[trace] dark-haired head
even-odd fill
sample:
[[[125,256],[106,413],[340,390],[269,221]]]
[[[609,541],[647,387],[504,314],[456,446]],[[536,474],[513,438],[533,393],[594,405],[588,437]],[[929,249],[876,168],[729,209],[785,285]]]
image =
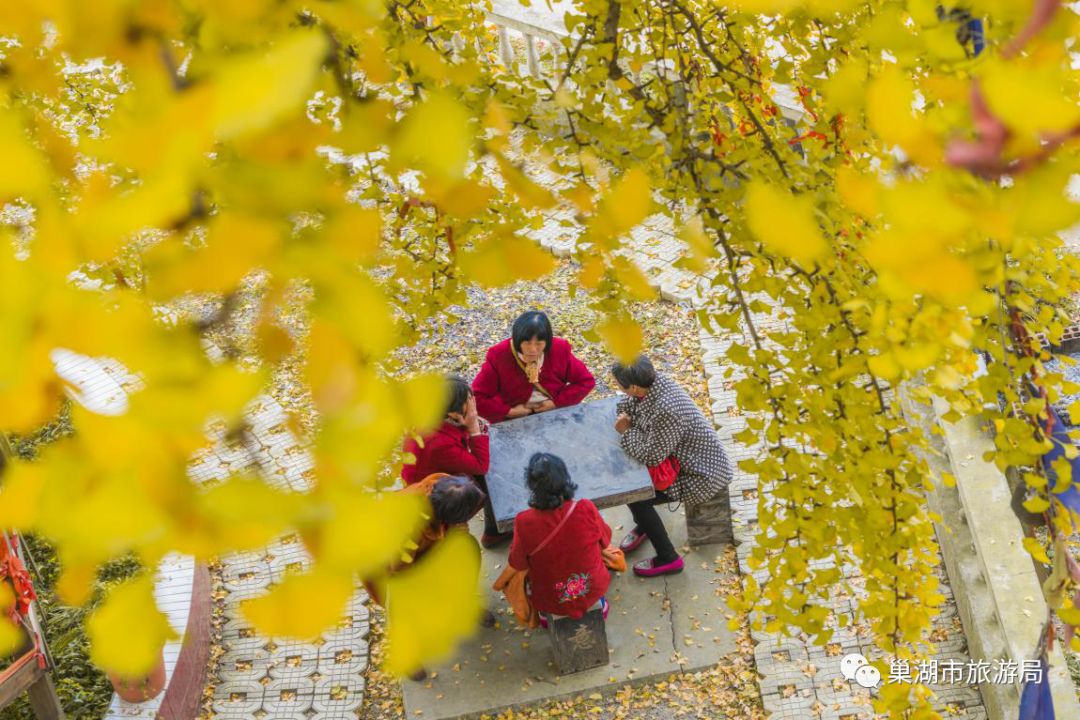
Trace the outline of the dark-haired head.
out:
[[[619,362],[614,363],[611,369],[613,375],[621,387],[625,391],[635,386],[644,390],[649,389],[654,383],[656,379],[656,371],[649,358],[641,354],[630,365]]]
[[[443,416],[447,416],[453,413],[464,414],[467,401],[472,394],[471,388],[468,382],[460,376],[456,375],[449,375],[447,378],[447,388],[448,396],[447,405]]]
[[[529,505],[534,508],[545,510],[559,508],[565,501],[573,499],[577,486],[571,480],[567,467],[561,458],[547,453],[536,453],[530,459],[526,472],[526,483],[530,493]]]
[[[545,313],[538,311],[528,311],[519,316],[514,322],[511,329],[511,341],[514,351],[521,355],[529,355],[527,347],[523,352],[522,343],[543,342],[543,347],[538,351],[541,353],[552,344],[553,332],[551,324]]]
[[[432,489],[429,498],[436,520],[451,525],[465,523],[481,509],[486,496],[472,480],[464,477],[448,476],[437,481]]]

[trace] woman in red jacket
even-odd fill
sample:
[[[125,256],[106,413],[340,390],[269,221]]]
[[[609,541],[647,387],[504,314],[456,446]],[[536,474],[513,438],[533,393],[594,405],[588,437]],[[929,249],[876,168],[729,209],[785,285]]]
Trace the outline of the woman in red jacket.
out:
[[[517,318],[512,327],[511,338],[491,347],[481,368],[472,385],[480,415],[494,423],[579,403],[595,387],[595,379],[586,366],[573,355],[570,344],[565,339],[554,337],[550,321],[543,312],[529,311]]]
[[[415,456],[415,462],[403,465],[401,474],[405,485],[411,485],[435,473],[470,476],[480,489],[487,493],[485,478],[489,465],[489,438],[486,431],[486,423],[478,414],[475,398],[467,381],[458,376],[450,376],[448,380],[450,397],[448,402],[444,420],[440,427],[423,438],[422,444],[411,438],[406,441],[404,451]],[[509,539],[510,533],[499,534],[489,498],[484,504],[484,531],[480,543],[485,547],[494,547]]]
[[[579,618],[598,602],[606,619],[608,607],[604,595],[610,583],[610,574],[603,561],[602,552],[610,543],[612,530],[601,517],[595,505],[589,499],[573,500],[576,485],[572,482],[565,464],[559,457],[545,453],[536,453],[530,460],[526,474],[526,482],[530,492],[530,508],[518,514],[514,524],[514,537],[507,562],[516,570],[528,570],[529,595],[532,606],[542,614]]]
[[[433,432],[423,437],[422,445],[412,438],[406,441],[404,450],[416,458],[415,463],[403,465],[402,478],[406,485],[410,485],[434,473],[457,475],[482,476],[489,470],[489,441],[484,422],[478,415],[475,399],[468,383],[461,377],[453,375],[448,377],[449,397],[443,423]]]

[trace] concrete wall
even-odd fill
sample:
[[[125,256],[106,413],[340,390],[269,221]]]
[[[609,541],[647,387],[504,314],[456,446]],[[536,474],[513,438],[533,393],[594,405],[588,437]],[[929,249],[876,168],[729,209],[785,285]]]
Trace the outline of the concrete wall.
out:
[[[967,418],[954,424],[940,420],[947,408],[938,400],[933,408],[905,401],[905,410],[911,422],[919,424],[932,438],[935,453],[929,458],[935,489],[928,496],[929,507],[943,519],[935,528],[973,660],[1031,660],[1046,617],[1046,604],[1032,559],[1022,546],[1023,530],[1010,505],[1011,493],[1005,474],[981,457],[994,446],[976,418]],[[1050,677],[1056,714],[1060,718],[1080,718],[1080,705],[1061,650],[1056,646],[1050,657]],[[1011,720],[1017,716],[1021,686],[983,683],[979,688],[990,720]],[[945,487],[940,473],[949,471],[956,479],[955,487]]]

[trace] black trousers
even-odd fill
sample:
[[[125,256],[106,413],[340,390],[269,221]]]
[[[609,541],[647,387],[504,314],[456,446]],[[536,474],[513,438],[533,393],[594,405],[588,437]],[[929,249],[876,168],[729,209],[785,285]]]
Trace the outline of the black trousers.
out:
[[[497,535],[499,534],[491,500],[484,475],[471,476],[474,481],[485,494],[485,499],[483,507],[484,523],[484,528],[483,533],[486,535]]]
[[[656,553],[657,564],[665,564],[677,560],[678,554],[657,511],[655,506],[673,501],[662,491],[657,491],[654,498],[635,502],[628,505],[638,530],[645,534],[651,542]]]

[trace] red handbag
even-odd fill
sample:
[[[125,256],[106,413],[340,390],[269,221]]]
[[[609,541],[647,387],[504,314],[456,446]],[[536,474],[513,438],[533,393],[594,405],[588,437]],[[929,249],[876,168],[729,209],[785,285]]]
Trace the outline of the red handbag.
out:
[[[669,456],[658,465],[647,468],[655,489],[658,491],[663,491],[669,488],[673,484],[679,473],[680,469],[679,461],[673,456]]]

